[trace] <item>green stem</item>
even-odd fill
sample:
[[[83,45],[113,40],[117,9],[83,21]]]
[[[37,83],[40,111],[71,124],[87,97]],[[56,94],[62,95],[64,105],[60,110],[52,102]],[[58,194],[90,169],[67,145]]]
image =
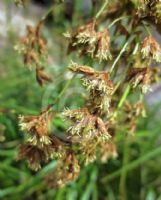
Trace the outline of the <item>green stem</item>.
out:
[[[54,5],[52,6],[46,11],[42,17],[42,19],[40,20],[44,21],[53,11],[54,7]]]
[[[127,65],[124,70],[120,79],[119,81],[118,79],[118,81],[114,88],[113,93],[114,95],[115,93],[119,87],[125,80],[127,72],[131,63],[129,62],[128,61]]]
[[[57,103],[64,94],[67,89],[75,77],[75,74],[72,78],[67,81],[62,90],[57,97],[53,104]]]
[[[119,87],[122,82],[122,80],[118,81],[114,88],[113,93],[111,94],[115,94],[115,93]]]
[[[130,39],[126,41],[122,48],[120,52],[116,58],[112,66],[111,65],[110,73],[112,73],[114,68],[115,68],[116,65],[123,53],[125,52],[126,48],[133,38],[134,37],[130,38],[128,38]]]
[[[138,159],[126,165],[125,165],[123,170],[127,172],[132,170],[136,168],[140,165],[153,158],[156,156],[161,154],[161,147],[160,147],[156,148],[156,149],[152,151],[152,150],[146,154],[142,156]],[[101,181],[104,183],[108,181],[110,181],[118,177],[122,173],[122,169],[119,169],[119,170],[103,178]]]
[[[130,87],[131,89],[130,85],[127,85],[127,86],[119,102],[116,110],[113,114],[113,118],[115,118],[117,116],[119,108],[120,109],[121,108],[125,101],[130,91]],[[115,91],[116,91],[116,90],[115,89]]]
[[[96,15],[95,18],[98,19],[103,12],[107,5],[108,5],[109,1],[110,0],[105,0],[105,1],[100,9]]]
[[[130,91],[131,88],[132,87],[128,84],[120,100],[118,105],[118,109],[120,109],[125,101]]]
[[[122,16],[116,19],[108,25],[108,29],[112,27],[114,24],[123,19],[129,17],[127,16]]]
[[[145,29],[149,36],[151,36],[151,31],[145,22],[143,21],[142,23]]]

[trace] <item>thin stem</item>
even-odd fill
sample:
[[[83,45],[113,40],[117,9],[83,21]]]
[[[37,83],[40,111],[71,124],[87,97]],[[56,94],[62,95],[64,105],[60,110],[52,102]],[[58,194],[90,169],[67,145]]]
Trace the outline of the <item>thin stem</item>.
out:
[[[151,31],[145,22],[144,21],[142,22],[145,29],[149,36],[151,36]]]
[[[98,19],[103,12],[107,5],[108,5],[109,1],[110,0],[105,0],[105,1],[100,9],[96,15],[95,18]]]
[[[114,68],[115,68],[116,65],[123,53],[125,52],[126,48],[133,38],[134,37],[130,38],[128,38],[130,39],[126,41],[122,48],[120,52],[116,58],[112,66],[111,65],[110,73],[112,73]]]
[[[46,109],[42,111],[42,113],[47,114],[52,110],[53,110],[54,105],[59,101],[64,94],[65,92],[68,88],[75,76],[74,74],[73,77],[66,82],[63,88],[57,97],[52,104],[49,104]]]
[[[146,154],[142,156],[138,159],[126,165],[125,165],[123,170],[127,172],[132,170],[136,168],[140,165],[153,158],[156,156],[161,154],[161,147],[156,148],[155,150],[151,151],[151,150]],[[118,177],[122,173],[122,169],[119,169],[119,170],[103,178],[101,181],[104,183],[108,181],[110,181]]]
[[[122,16],[116,19],[108,25],[108,29],[112,27],[114,24],[123,19],[128,17],[130,16]]]
[[[72,81],[75,77],[75,74],[72,78],[67,81],[62,90],[57,97],[53,104],[57,103],[64,94],[67,89],[71,83]]]
[[[133,51],[132,54],[135,55],[137,54],[139,47],[139,42],[137,42]]]
[[[129,84],[128,84],[120,100],[117,108],[120,109],[124,103],[130,91],[131,87]]]
[[[46,11],[42,17],[42,19],[40,20],[44,21],[53,11],[54,7],[54,5],[52,6]]]
[[[122,82],[122,80],[121,80],[117,82],[116,86],[115,86],[112,94],[116,94],[115,93],[119,87]]]
[[[127,72],[131,63],[129,62],[128,61],[127,65],[124,70],[120,79],[120,80],[117,81],[117,83],[114,88],[113,93],[114,95],[115,93],[121,84],[122,83],[125,81],[126,75]]]
[[[119,108],[120,109],[121,108],[125,101],[130,91],[131,88],[132,87],[128,84],[119,102],[117,108],[113,114],[113,118],[115,118],[117,116]]]

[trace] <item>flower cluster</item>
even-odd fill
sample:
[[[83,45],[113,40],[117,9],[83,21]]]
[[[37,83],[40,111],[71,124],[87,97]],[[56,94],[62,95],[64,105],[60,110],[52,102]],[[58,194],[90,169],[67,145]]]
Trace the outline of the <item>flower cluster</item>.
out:
[[[134,4],[137,9],[138,9],[139,13],[138,14],[142,13],[140,14],[146,14],[148,4],[149,0],[131,0]]]
[[[70,39],[69,45],[68,48],[68,52],[70,52],[74,50],[76,50],[81,54],[86,54],[90,56],[99,60],[100,62],[104,60],[108,60],[112,58],[110,51],[110,38],[108,30],[105,30],[101,32],[96,31],[96,22],[94,19],[94,21],[87,23],[89,24],[83,25],[75,30],[70,34],[70,33],[65,34],[66,37]]]
[[[49,159],[60,157],[63,155],[64,151],[62,147],[62,143],[59,139],[52,135],[49,135],[48,130],[48,124],[51,118],[51,114],[47,111],[41,113],[37,116],[20,116],[20,124],[21,130],[27,133],[27,140],[26,144],[23,144],[20,146],[19,159],[27,159],[30,168],[36,171],[42,166],[40,165],[49,161]]]
[[[143,93],[148,93],[146,92],[151,91],[151,84],[154,79],[155,70],[149,67],[145,67],[143,68],[133,68],[129,70],[128,75],[127,73],[126,81],[131,83],[133,88],[136,88],[138,86],[140,87]]]
[[[97,152],[100,151],[100,147],[102,147],[102,143],[106,144],[110,140],[111,136],[108,132],[108,128],[105,123],[103,119],[103,115],[107,114],[109,112],[109,108],[112,95],[113,85],[108,73],[96,71],[92,68],[87,66],[82,66],[72,62],[69,68],[74,73],[83,75],[82,81],[82,85],[86,87],[89,92],[89,96],[87,100],[86,107],[81,109],[71,110],[65,110],[63,115],[72,123],[67,132],[70,139],[73,144],[77,143],[77,154],[82,156],[82,161],[86,164],[95,160],[97,156]]]
[[[78,160],[75,155],[74,152],[70,151],[67,151],[65,155],[59,160],[57,165],[53,172],[46,177],[46,181],[51,188],[56,188],[62,186],[63,186],[71,181],[75,180],[79,176],[80,170],[80,168]]]
[[[68,136],[73,144],[77,143],[78,154],[82,156],[83,156],[83,162],[86,164],[90,163],[88,162],[93,162],[96,158],[96,153],[97,149],[102,142],[108,141],[111,137],[109,133],[105,124],[101,118],[95,115],[89,113],[88,108],[83,108],[85,109],[71,110],[65,110],[63,114],[71,123],[71,125],[67,132],[68,132]]]
[[[154,17],[156,23],[161,24],[161,0],[150,0],[149,7],[150,5],[150,14],[153,18]]]
[[[143,41],[141,51],[142,55],[144,59],[152,59],[156,61],[157,62],[161,62],[161,48],[157,41],[151,36],[146,37]]]
[[[104,163],[108,161],[107,160],[111,157],[115,159],[116,157],[117,159],[118,154],[116,149],[116,145],[111,141],[104,143],[101,144],[101,146],[100,157],[102,162]]]
[[[123,108],[125,116],[124,122],[127,122],[124,124],[128,124],[126,125],[127,127],[127,132],[133,135],[135,132],[136,131],[138,118],[141,116],[142,117],[146,117],[146,113],[143,102],[141,101],[136,102],[136,104],[135,105],[131,105],[129,101],[126,101],[124,106]]]
[[[109,73],[107,72],[101,71],[103,72],[96,71],[91,68],[87,66],[80,66],[77,64],[72,62],[68,69],[72,70],[74,73],[78,73],[83,74],[82,82],[83,86],[85,86],[89,92],[90,93],[88,103],[87,101],[87,105],[89,109],[92,113],[104,113],[109,112],[110,103],[112,95],[113,89],[113,84],[111,80],[110,79]]]
[[[19,159],[27,159],[30,168],[34,170],[38,170],[42,164],[46,163],[51,159],[57,159],[57,165],[53,172],[46,177],[46,181],[52,188],[56,188],[76,179],[79,175],[81,166],[93,162],[99,157],[102,162],[106,162],[110,157],[117,158],[117,151],[115,143],[115,137],[119,132],[134,134],[137,127],[137,123],[140,116],[145,117],[146,115],[143,103],[143,95],[151,90],[151,85],[159,73],[155,67],[151,67],[155,63],[161,62],[161,48],[155,39],[151,36],[146,37],[141,44],[137,43],[143,38],[144,32],[141,33],[143,24],[142,17],[150,17],[157,27],[160,22],[160,0],[131,0],[127,1],[111,1],[109,4],[110,10],[105,13],[107,17],[103,18],[107,23],[111,22],[108,27],[114,26],[113,33],[115,34],[113,42],[113,52],[117,54],[114,62],[109,71],[102,71],[96,70],[91,67],[71,62],[68,68],[72,73],[81,75],[81,83],[87,91],[87,96],[83,107],[71,110],[66,108],[63,113],[63,117],[68,123],[69,127],[61,138],[49,133],[48,125],[52,118],[50,106],[45,110],[36,116],[20,116],[20,126],[22,131],[26,132],[27,139],[26,143],[20,146]],[[99,31],[99,26],[97,26],[96,20],[92,21],[64,35],[69,39],[68,52],[69,53],[75,50],[81,55],[89,55],[90,57],[99,61],[106,61],[111,59],[110,46],[110,36],[108,30]],[[46,62],[48,54],[46,42],[41,34],[42,20],[35,28],[27,26],[27,36],[23,38],[17,48],[24,55],[24,62],[31,70],[34,66],[37,81],[41,86],[46,81],[51,81],[51,79],[44,71],[44,63]],[[140,90],[138,93],[140,96],[134,104],[126,100],[132,89],[139,88]],[[58,97],[59,101],[67,88],[69,83],[68,81]],[[117,34],[126,39],[122,49],[122,42],[116,38]],[[107,4],[106,0],[104,5],[98,13],[97,18]],[[118,18],[111,20],[115,14]],[[138,10],[137,16],[134,7]],[[129,10],[134,10],[129,14]],[[129,7],[128,11],[125,9]]]
[[[65,110],[63,114],[66,118],[70,119],[71,123],[72,121],[72,125],[68,130],[68,136],[73,140],[79,142],[84,141],[82,140],[87,140],[91,138],[97,138],[102,141],[104,140],[108,140],[110,137],[110,135],[108,133],[104,123],[101,118],[98,117],[89,113],[89,112],[86,107],[85,109],[73,110]],[[81,138],[81,141],[80,140]]]
[[[161,0],[130,0],[134,3],[135,7],[138,9],[138,14],[141,16],[146,16],[154,18],[154,22],[157,24],[160,24],[161,22]]]
[[[44,65],[47,60],[48,55],[47,44],[45,38],[42,37],[41,32],[42,27],[44,23],[42,19],[35,28],[29,25],[27,27],[27,35],[21,39],[20,43],[16,46],[15,47],[16,50],[23,55],[24,63],[29,69],[33,69],[34,68],[36,72],[36,78],[38,83],[42,86],[44,82],[48,81],[49,83],[51,80],[51,79],[49,75],[45,73],[44,69]]]

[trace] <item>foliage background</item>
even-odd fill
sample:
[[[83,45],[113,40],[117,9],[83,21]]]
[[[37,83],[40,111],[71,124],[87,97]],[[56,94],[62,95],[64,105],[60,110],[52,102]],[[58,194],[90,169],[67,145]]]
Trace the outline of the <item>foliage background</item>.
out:
[[[72,27],[79,25],[89,18],[91,14],[89,5],[86,5],[86,11],[82,16],[82,5],[79,0],[75,1],[73,21],[68,21],[63,5],[56,5],[54,8],[54,16],[49,19],[43,33],[48,41],[48,45],[50,52],[49,62],[47,68],[53,78],[53,83],[41,88],[36,83],[34,74],[23,66],[20,56],[14,50],[14,46],[20,36],[24,34],[25,26],[28,22],[32,24],[37,22],[45,11],[48,5],[40,5],[32,4],[24,10],[16,7],[12,1],[2,1],[0,3],[0,92],[0,136],[2,141],[4,133],[5,140],[0,143],[0,199],[9,200],[15,200],[30,199],[43,200],[47,199],[61,200],[65,199],[69,200],[73,200],[77,199],[86,200],[90,199],[95,200],[100,199],[117,200],[119,199],[126,200],[161,200],[161,139],[160,135],[161,129],[160,113],[161,111],[160,106],[161,100],[159,97],[161,93],[159,85],[152,93],[147,95],[145,99],[147,110],[147,118],[139,120],[139,126],[134,137],[130,136],[125,139],[122,133],[117,137],[118,157],[115,161],[111,159],[108,163],[102,164],[97,161],[82,169],[79,179],[65,187],[55,190],[47,188],[43,181],[43,177],[55,167],[55,160],[50,163],[37,173],[33,173],[28,168],[26,162],[16,160],[19,144],[23,143],[23,133],[19,130],[17,117],[20,113],[25,115],[38,113],[40,109],[53,101],[60,93],[65,83],[71,76],[66,67],[71,59],[88,64],[92,61],[81,58],[75,54],[67,57],[66,52],[67,42],[61,34]],[[76,77],[56,106],[54,110],[61,111],[66,107],[74,108],[79,107],[83,104],[83,89],[80,85],[79,81]],[[60,116],[56,116],[52,124],[52,130],[57,134],[62,134],[66,127]]]

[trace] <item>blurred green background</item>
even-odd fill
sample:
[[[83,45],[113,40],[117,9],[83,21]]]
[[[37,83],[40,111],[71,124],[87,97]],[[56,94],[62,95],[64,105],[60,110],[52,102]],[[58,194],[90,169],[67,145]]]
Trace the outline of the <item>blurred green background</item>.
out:
[[[49,60],[46,70],[53,76],[53,83],[47,85],[42,88],[39,87],[35,80],[35,74],[24,67],[20,56],[14,49],[19,37],[25,34],[25,27],[28,23],[34,25],[48,8],[49,4],[45,0],[43,4],[30,4],[25,9],[16,7],[12,1],[1,0],[0,3],[0,142],[0,199],[7,200],[71,200],[79,199],[84,200],[105,200],[161,200],[161,122],[160,117],[161,111],[159,95],[159,89],[157,94],[153,93],[156,97],[154,102],[150,94],[146,96],[147,118],[139,120],[139,124],[135,136],[125,138],[121,133],[116,139],[118,153],[119,157],[115,160],[110,159],[108,163],[102,164],[97,161],[81,169],[81,173],[78,180],[62,188],[56,190],[48,188],[42,178],[51,171],[55,165],[55,161],[51,162],[39,171],[35,173],[29,170],[25,161],[17,161],[18,146],[24,141],[24,134],[19,130],[17,118],[19,114],[28,115],[37,113],[44,107],[56,99],[63,87],[66,81],[72,77],[66,68],[71,59],[78,62],[90,63],[91,60],[81,59],[75,54],[68,56],[66,54],[67,43],[62,34],[70,28],[81,23],[92,15],[88,1],[74,1],[74,5],[69,0],[65,7],[60,4],[55,4],[53,16],[50,16],[43,32],[47,40],[50,53]],[[78,78],[75,78],[64,95],[55,107],[56,111],[60,112],[66,107],[75,108],[83,106],[83,89],[80,85]],[[52,124],[53,133],[62,134],[66,127],[60,116],[56,116]],[[81,13],[85,7],[85,11],[83,17]],[[68,9],[71,9],[73,14],[71,16]],[[73,21],[70,20],[73,16]]]

